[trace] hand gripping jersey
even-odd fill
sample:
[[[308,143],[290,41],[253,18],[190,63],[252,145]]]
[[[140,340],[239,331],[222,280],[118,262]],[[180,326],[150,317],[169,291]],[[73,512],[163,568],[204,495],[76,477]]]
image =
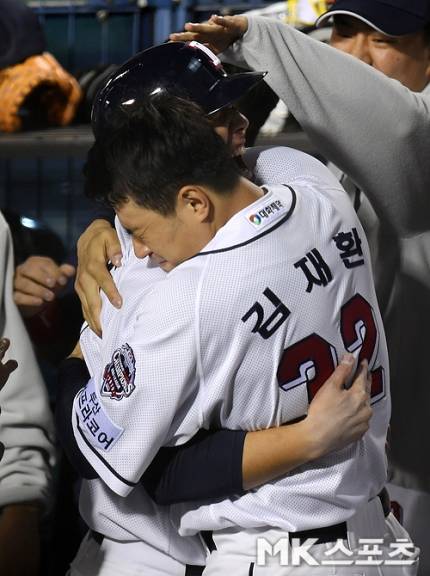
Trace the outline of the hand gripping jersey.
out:
[[[390,409],[388,363],[384,335],[372,283],[367,244],[350,202],[337,182],[312,158],[306,168],[303,154],[296,153],[301,172],[288,180],[289,186],[268,187],[266,195],[233,217],[202,252],[164,277],[155,278],[146,292],[137,281],[134,286],[141,291],[132,314],[118,327],[122,333],[110,334],[103,323],[102,366],[95,366],[90,383],[75,399],[73,422],[76,439],[83,453],[109,487],[119,495],[136,494],[136,483],[160,446],[184,443],[201,427],[219,426],[253,430],[279,424],[305,414],[310,399],[332,371],[345,348],[369,360],[372,369],[374,414],[370,430],[363,440],[242,497],[225,500],[187,512],[182,518],[182,533],[233,526],[277,526],[292,531],[333,524],[347,519],[362,502],[377,494],[385,480],[385,438]],[[88,398],[93,398],[100,415],[97,430],[89,428],[86,419]],[[104,344],[107,336],[115,345]],[[115,504],[119,501],[108,491]],[[112,505],[106,516],[113,514]],[[111,310],[113,316],[122,312]]]

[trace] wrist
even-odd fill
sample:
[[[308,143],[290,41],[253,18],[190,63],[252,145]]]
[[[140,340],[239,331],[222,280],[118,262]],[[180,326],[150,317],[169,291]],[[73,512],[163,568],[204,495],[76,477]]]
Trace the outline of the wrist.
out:
[[[245,36],[248,31],[249,27],[249,21],[248,17],[243,15],[238,15],[240,16],[236,16],[237,20],[238,35],[237,40],[241,39]]]
[[[238,32],[237,39],[239,39],[243,37],[247,31],[248,29],[248,18],[243,15],[239,15],[235,17],[236,19],[237,28]]]
[[[299,429],[299,433],[303,447],[303,451],[307,456],[308,460],[314,460],[324,455],[324,442],[320,432],[311,417],[307,416],[296,425]]]

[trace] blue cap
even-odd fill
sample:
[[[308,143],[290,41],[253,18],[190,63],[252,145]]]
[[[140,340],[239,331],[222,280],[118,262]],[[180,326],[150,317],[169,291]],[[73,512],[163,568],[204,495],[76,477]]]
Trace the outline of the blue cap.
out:
[[[384,34],[392,36],[401,36],[418,32],[430,23],[430,0],[336,0],[330,9],[319,17],[315,23],[318,28],[334,16],[339,15],[351,16],[360,20],[371,27]]]

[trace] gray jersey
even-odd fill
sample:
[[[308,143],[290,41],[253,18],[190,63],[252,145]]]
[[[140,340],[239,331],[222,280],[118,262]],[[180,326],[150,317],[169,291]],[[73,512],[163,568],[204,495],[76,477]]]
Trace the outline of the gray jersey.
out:
[[[0,215],[0,266],[2,273],[0,280],[0,294],[1,304],[0,327],[1,337],[8,337],[12,343],[6,357],[16,359],[19,367],[10,375],[9,380],[0,393],[0,441],[5,449],[1,459],[0,470],[0,508],[13,504],[37,501],[43,504],[51,495],[50,485],[51,473],[55,458],[54,429],[47,393],[32,347],[31,342],[13,297],[13,277],[15,272],[12,239],[9,228],[1,213]]]
[[[200,427],[220,426],[253,430],[275,425],[305,415],[310,398],[332,371],[345,348],[369,359],[374,376],[373,400],[375,411],[370,431],[360,442],[241,498],[225,500],[184,516],[183,532],[237,525],[246,527],[270,525],[295,530],[336,523],[349,517],[361,503],[374,496],[385,482],[385,437],[389,415],[388,366],[384,335],[372,282],[368,250],[363,232],[350,203],[338,183],[317,183],[310,175],[291,180],[290,185],[270,188],[264,196],[231,218],[199,255],[186,262],[147,289],[134,317],[126,321],[122,342],[114,351],[107,345],[103,367],[98,369],[87,387],[75,399],[73,425],[80,449],[110,488],[119,495],[129,494],[161,445],[178,445],[191,438]],[[98,428],[86,424],[91,398],[96,407]]]

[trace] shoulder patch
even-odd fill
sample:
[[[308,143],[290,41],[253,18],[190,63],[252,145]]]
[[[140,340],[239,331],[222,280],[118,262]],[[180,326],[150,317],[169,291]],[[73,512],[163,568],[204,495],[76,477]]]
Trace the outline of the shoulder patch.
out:
[[[113,422],[109,416],[102,403],[100,403],[97,394],[94,380],[92,377],[85,387],[78,394],[75,402],[75,406],[80,426],[85,432],[92,445],[106,451],[111,449],[124,432],[124,429]]]
[[[129,397],[135,389],[135,358],[132,348],[126,343],[113,352],[112,359],[110,363],[106,365],[103,375],[103,382],[101,388],[101,395],[119,401],[125,397]]]

